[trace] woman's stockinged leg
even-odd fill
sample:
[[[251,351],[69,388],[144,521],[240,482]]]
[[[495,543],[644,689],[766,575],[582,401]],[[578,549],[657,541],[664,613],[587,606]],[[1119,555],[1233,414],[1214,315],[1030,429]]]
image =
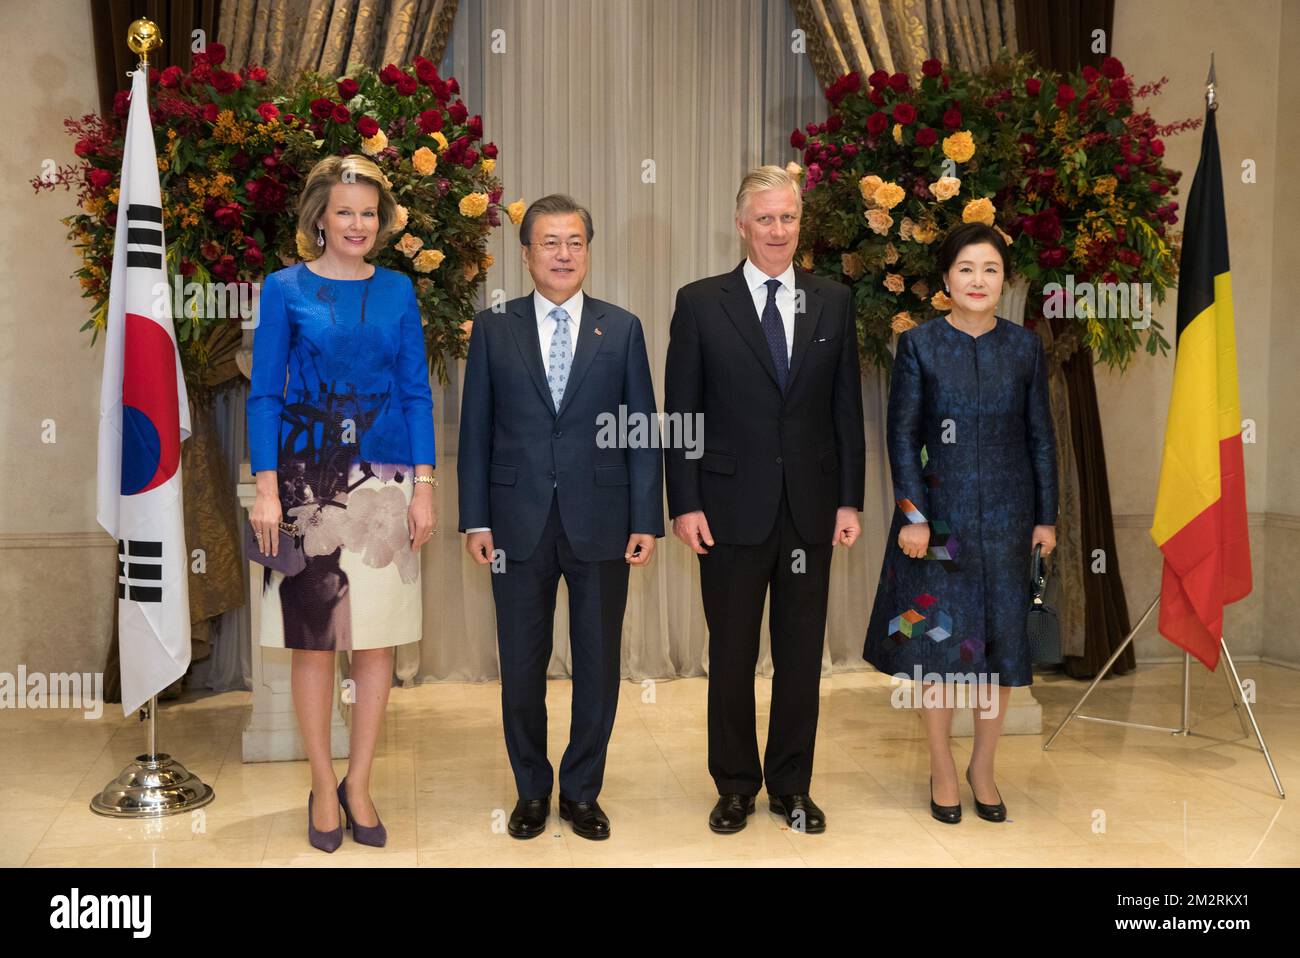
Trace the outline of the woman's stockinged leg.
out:
[[[941,805],[956,805],[959,801],[958,785],[955,765],[951,752],[950,740],[954,709],[946,696],[944,688],[928,682],[924,687],[920,713],[928,744],[934,801]],[[940,702],[945,704],[937,707],[930,707],[926,702]]]
[[[974,737],[970,768],[971,778],[976,799],[985,804],[997,804],[1000,800],[995,782],[994,759],[1009,704],[1012,687],[999,685],[983,686],[980,692],[987,697],[987,708],[983,702],[976,704],[974,720]]]
[[[390,693],[394,658],[394,647],[353,651],[351,674],[355,687],[347,780],[347,797],[350,810],[362,826],[373,827],[380,821],[370,795],[372,764]]]
[[[335,653],[331,651],[294,650],[292,654],[291,677],[292,700],[311,769],[314,819],[313,824],[318,830],[331,831],[338,827],[340,811],[335,793],[337,784],[331,756],[330,730],[335,684]]]

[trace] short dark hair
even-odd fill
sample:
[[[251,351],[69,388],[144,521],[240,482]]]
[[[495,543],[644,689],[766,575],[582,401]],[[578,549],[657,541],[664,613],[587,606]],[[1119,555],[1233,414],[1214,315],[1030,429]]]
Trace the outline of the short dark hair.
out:
[[[1000,256],[1004,271],[1004,279],[1009,279],[1012,273],[1009,248],[1001,233],[993,227],[979,222],[972,222],[958,225],[949,231],[942,241],[937,254],[937,262],[941,276],[945,275],[957,259],[962,249],[968,246],[986,243],[993,246]]]
[[[534,201],[527,209],[521,221],[520,234],[521,245],[528,246],[531,242],[531,231],[533,223],[538,216],[577,213],[584,224],[588,245],[594,237],[594,229],[591,214],[570,196],[563,194],[552,194]]]

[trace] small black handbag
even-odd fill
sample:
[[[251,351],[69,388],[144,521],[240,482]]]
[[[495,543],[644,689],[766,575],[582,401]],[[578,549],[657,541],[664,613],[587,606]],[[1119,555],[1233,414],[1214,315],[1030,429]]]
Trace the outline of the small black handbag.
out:
[[[1041,554],[1041,543],[1034,547],[1031,559],[1031,598],[1026,627],[1033,665],[1059,665],[1062,661],[1059,621],[1054,607],[1057,578],[1052,575]]]

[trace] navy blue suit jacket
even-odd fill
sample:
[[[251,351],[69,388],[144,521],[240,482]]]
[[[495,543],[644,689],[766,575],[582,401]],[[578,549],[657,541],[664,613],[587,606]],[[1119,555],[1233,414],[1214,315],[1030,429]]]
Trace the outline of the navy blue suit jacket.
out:
[[[573,361],[559,411],[554,408],[541,353],[532,294],[508,301],[504,312],[481,311],[472,326],[463,391],[458,459],[459,530],[490,526],[494,548],[503,550],[507,561],[527,559],[536,548],[547,519],[553,495],[557,496],[564,532],[577,557],[586,561],[622,559],[630,533],[664,535],[661,449],[650,438],[659,436],[656,402],[641,324],[637,316],[612,304],[585,295]],[[628,422],[628,437],[644,445],[612,444],[598,437],[612,415],[614,423]],[[632,431],[639,417],[644,424],[639,434]]]

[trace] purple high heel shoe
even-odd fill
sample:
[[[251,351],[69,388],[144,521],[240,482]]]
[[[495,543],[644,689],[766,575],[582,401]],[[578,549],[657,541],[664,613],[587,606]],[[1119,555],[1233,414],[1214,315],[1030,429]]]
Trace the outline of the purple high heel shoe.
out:
[[[313,847],[331,854],[340,847],[343,839],[343,827],[342,822],[334,829],[327,831],[318,830],[314,827],[312,813],[314,798],[313,793],[309,792],[308,813],[308,834],[309,842]]]
[[[347,827],[352,831],[353,837],[357,843],[376,847],[382,847],[386,844],[387,831],[376,812],[377,826],[365,826],[355,822],[347,803],[346,790],[346,775],[339,785],[337,795],[346,820]]]

